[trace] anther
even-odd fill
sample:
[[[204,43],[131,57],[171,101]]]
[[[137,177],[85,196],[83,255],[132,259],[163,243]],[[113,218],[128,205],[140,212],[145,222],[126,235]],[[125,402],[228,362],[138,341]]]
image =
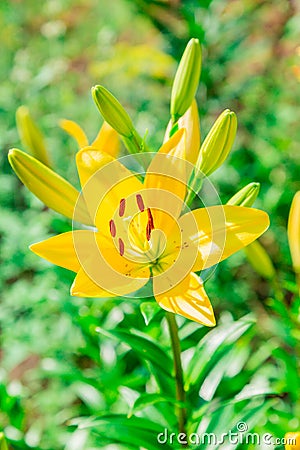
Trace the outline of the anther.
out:
[[[141,194],[137,194],[136,196],[136,200],[138,207],[141,212],[143,212],[145,208],[143,200]]]
[[[125,198],[124,198],[120,200],[119,209],[119,215],[121,218],[124,214],[125,210]]]
[[[116,226],[114,220],[110,220],[109,225],[110,229],[110,233],[113,238],[116,236]]]
[[[152,214],[150,208],[148,208],[147,211],[148,216],[148,220],[146,228],[146,237],[148,241],[149,241],[151,237],[151,233],[154,228],[154,223]]]
[[[125,247],[124,244],[123,240],[120,237],[118,241],[119,245],[119,252],[122,257],[124,254]]]

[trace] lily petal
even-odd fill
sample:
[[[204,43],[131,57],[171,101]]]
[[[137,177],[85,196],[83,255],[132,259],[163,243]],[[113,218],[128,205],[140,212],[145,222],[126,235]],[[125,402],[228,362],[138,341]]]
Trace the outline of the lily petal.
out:
[[[154,220],[155,227],[161,229],[167,229],[166,225],[164,221],[164,216],[160,214],[159,210],[163,210],[175,218],[179,217],[186,192],[187,166],[185,155],[185,129],[180,129],[166,142],[163,145],[154,157],[147,170],[144,183],[144,188],[149,191],[146,192],[147,204],[151,207],[156,208]],[[166,202],[166,195],[168,199]]]
[[[30,248],[34,253],[54,264],[72,271],[78,272],[80,268],[80,261],[75,246],[74,239],[77,243],[81,242],[82,252],[80,256],[82,259],[86,259],[89,255],[89,244],[94,241],[94,234],[92,231],[80,230],[75,231],[71,231],[52,237],[48,239],[31,245]]]
[[[197,104],[195,98],[191,105],[183,116],[179,118],[178,123],[178,129],[185,128],[186,130],[186,158],[190,163],[195,164],[197,160],[199,152],[200,146],[200,123]],[[170,120],[165,135],[164,142],[168,140],[170,132],[172,128],[172,120]]]
[[[119,208],[122,201],[128,197],[136,195],[143,190],[143,185],[132,172],[131,172],[117,160],[106,153],[92,147],[86,147],[76,154],[76,159],[80,178],[83,188],[82,192],[90,214],[99,230],[107,236],[111,234],[109,224],[114,215]],[[135,202],[136,210],[132,211],[132,215],[138,212],[138,207]],[[128,213],[125,208],[124,213]]]
[[[59,123],[60,127],[67,133],[76,140],[79,148],[80,149],[84,147],[88,146],[88,139],[85,133],[81,127],[75,122],[70,120],[62,119]]]
[[[105,152],[114,157],[116,157],[120,150],[120,142],[118,133],[106,122],[104,122],[97,136],[91,145],[93,147]]]
[[[158,293],[160,286],[157,285],[157,278],[153,278],[153,289],[156,300],[161,307],[166,310],[183,316],[206,326],[212,327],[216,325],[213,309],[203,286],[201,279],[194,273],[190,273],[184,280],[175,287],[163,293]]]
[[[188,242],[188,247],[182,251],[190,251],[189,247],[197,246],[199,254],[192,270],[197,271],[208,268],[231,256],[232,254],[245,247],[258,238],[269,227],[269,217],[265,212],[256,209],[237,206],[224,205],[205,208],[197,209],[186,214],[179,219],[179,224],[183,232],[183,240]],[[197,225],[197,231],[195,234],[195,222]]]
[[[148,281],[150,276],[150,272],[149,268],[140,265],[125,258],[120,256],[114,247],[107,249],[102,249],[91,257],[85,260],[75,279],[71,289],[71,294],[77,296],[97,297],[118,296],[126,295],[130,293],[134,292],[144,286]]]
[[[70,291],[72,296],[105,298],[108,297],[123,296],[134,292],[138,290],[144,286],[147,282],[149,278],[145,279],[136,279],[128,278],[126,282],[115,286],[112,290],[112,284],[107,290],[90,277],[87,274],[83,269],[80,269],[75,278]]]

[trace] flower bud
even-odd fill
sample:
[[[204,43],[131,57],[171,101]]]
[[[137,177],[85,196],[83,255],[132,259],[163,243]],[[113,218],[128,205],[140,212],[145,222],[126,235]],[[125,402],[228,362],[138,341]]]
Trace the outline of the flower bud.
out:
[[[184,115],[187,110],[190,106],[195,96],[199,81],[201,70],[201,62],[202,58],[201,47],[198,39],[193,38],[189,41],[183,54],[176,73],[172,87],[170,111],[173,122],[176,122],[180,117]]]
[[[0,450],[8,450],[8,448],[5,437],[3,432],[0,432]]]
[[[88,225],[92,225],[92,222],[87,211],[84,206],[82,200],[78,206],[77,202],[80,194],[72,185],[59,175],[33,157],[17,149],[11,149],[8,154],[8,158],[11,165],[16,174],[26,187],[48,207],[69,218],[73,219],[74,210],[76,205],[76,220]]]
[[[95,102],[105,121],[122,136],[129,138],[134,134],[135,130],[131,120],[128,114],[118,100],[106,89],[102,86],[98,85],[92,88],[92,95]]]
[[[288,238],[289,244],[294,270],[296,274],[300,274],[300,190],[294,196],[290,210],[288,222]]]
[[[260,188],[260,183],[251,182],[240,190],[232,197],[230,199],[227,203],[229,205],[242,206],[247,207],[251,207],[255,201],[258,195]]]
[[[289,432],[285,434],[285,450],[300,450],[300,431],[296,432]]]
[[[43,135],[35,123],[30,115],[29,110],[26,106],[20,106],[17,110],[16,115],[16,119],[18,131],[21,140],[23,144],[32,155],[44,164],[48,166],[51,166],[48,153],[45,144]]]
[[[192,104],[181,118],[177,122],[178,129],[182,128],[186,128],[186,159],[193,164],[195,164],[199,153],[200,143],[200,124],[197,104],[195,99],[193,99]],[[165,134],[164,141],[165,143],[171,137],[170,135],[172,128],[172,120],[170,120]]]
[[[234,141],[237,129],[237,119],[235,113],[227,109],[218,117],[218,118],[209,132],[200,149],[199,156],[195,167],[204,175],[208,176],[221,166],[227,157],[230,151]]]
[[[254,241],[244,249],[246,255],[248,260],[255,271],[264,278],[270,280],[274,278],[275,274],[275,269],[271,259],[266,251],[259,241]]]
[[[247,258],[249,262],[255,271],[265,279],[270,279],[274,278],[275,274],[275,269],[271,259],[266,251],[259,241],[254,241],[244,249]],[[230,205],[245,207],[251,207],[254,203],[258,195],[260,188],[260,183],[251,182],[247,185],[237,192],[226,204]]]

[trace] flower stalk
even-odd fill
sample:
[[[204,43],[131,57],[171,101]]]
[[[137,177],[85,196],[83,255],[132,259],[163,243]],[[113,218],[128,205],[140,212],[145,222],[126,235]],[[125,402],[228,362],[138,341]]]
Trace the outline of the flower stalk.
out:
[[[179,433],[184,433],[186,436],[186,409],[183,405],[186,400],[186,394],[184,389],[183,372],[181,360],[181,355],[180,342],[178,334],[178,327],[174,313],[166,312],[166,317],[170,333],[174,364],[175,379],[176,385],[176,399],[179,403],[176,407],[177,416],[178,420],[178,429]],[[187,448],[187,444],[182,444],[182,448]]]

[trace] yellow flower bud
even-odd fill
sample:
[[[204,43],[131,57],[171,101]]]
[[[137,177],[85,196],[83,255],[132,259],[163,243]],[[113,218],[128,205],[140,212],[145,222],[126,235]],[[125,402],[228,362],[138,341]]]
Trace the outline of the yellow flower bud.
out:
[[[29,109],[25,106],[20,106],[17,110],[16,115],[16,119],[18,131],[21,140],[23,144],[33,156],[47,166],[51,166],[48,153],[45,144],[43,135],[37,126],[34,122],[29,112]]]
[[[285,450],[300,450],[300,431],[296,432],[290,432],[286,433],[285,438]]]
[[[189,41],[180,61],[174,80],[172,88],[170,111],[173,122],[176,122],[187,110],[190,106],[195,96],[199,81],[201,70],[201,64],[202,58],[201,47],[198,39],[193,38]]]
[[[8,158],[11,165],[16,174],[26,187],[47,206],[57,212],[71,219],[73,218],[74,210],[79,197],[79,193],[70,183],[36,159],[18,149],[11,149],[8,154]],[[81,200],[79,205],[76,206],[76,220],[88,225],[92,225],[91,219]]]
[[[182,128],[186,128],[186,159],[193,164],[195,164],[199,153],[200,145],[200,124],[197,104],[195,98],[191,105],[182,117],[177,121],[178,129]],[[164,141],[165,143],[170,137],[170,133],[172,129],[172,120],[170,120],[165,134]]]
[[[227,157],[232,147],[235,137],[237,129],[237,119],[235,113],[227,109],[218,117],[218,118],[205,139],[200,149],[199,156],[196,164],[196,168],[205,175],[208,176],[220,167]]]
[[[0,450],[8,450],[8,448],[5,437],[3,432],[0,432]]]
[[[290,250],[292,258],[293,267],[296,274],[300,274],[300,190],[294,196],[290,210],[288,222],[288,237]]]
[[[247,207],[251,207],[255,201],[258,195],[260,188],[260,183],[251,182],[240,190],[232,197],[230,199],[227,203],[229,205],[242,206]]]
[[[134,127],[130,118],[128,114],[118,100],[106,89],[102,86],[98,85],[92,88],[92,95],[97,107],[102,115],[105,121],[110,124],[112,128],[116,130],[119,134],[125,137],[129,138],[135,133]]]
[[[252,266],[255,271],[264,278],[269,280],[274,278],[275,274],[275,269],[271,259],[266,251],[259,241],[255,241],[248,246],[244,250],[248,260]]]

